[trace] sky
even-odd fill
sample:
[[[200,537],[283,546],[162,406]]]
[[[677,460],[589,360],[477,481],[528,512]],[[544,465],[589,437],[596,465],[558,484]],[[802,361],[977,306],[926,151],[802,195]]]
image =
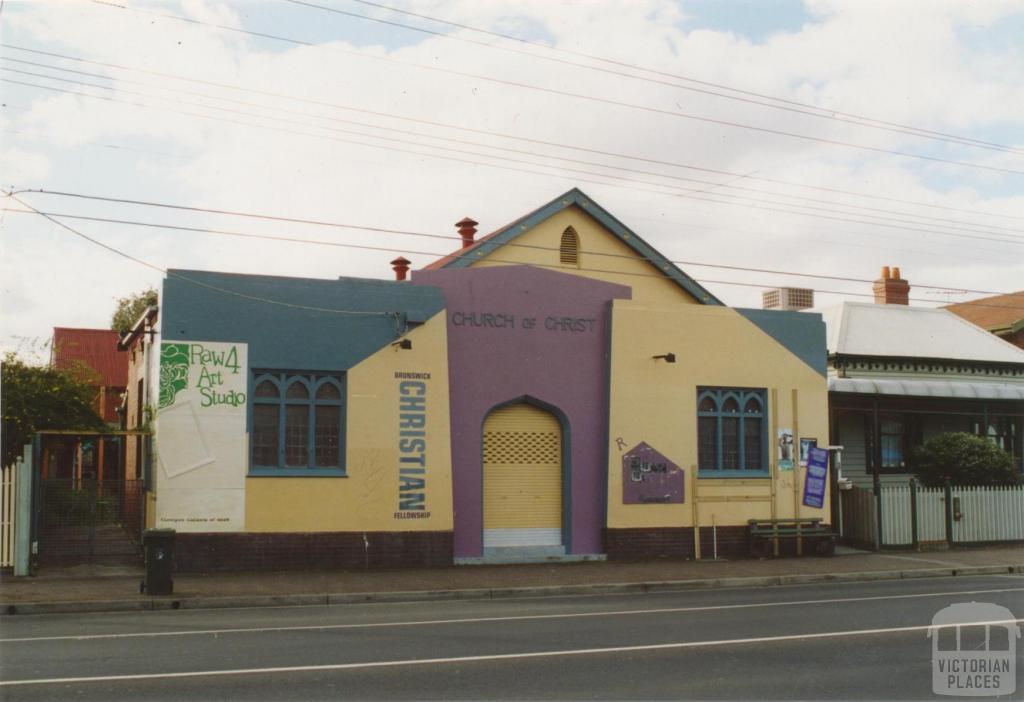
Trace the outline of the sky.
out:
[[[787,285],[815,288],[818,306],[866,300],[882,266],[899,266],[910,283],[913,305],[930,306],[978,299],[1024,287],[1024,2],[821,0],[393,0],[25,2],[0,3],[0,350],[43,356],[54,326],[106,328],[119,298],[160,285],[165,268],[180,268],[323,278],[350,276],[391,279],[390,260],[402,253],[418,267],[459,247],[454,223],[469,215],[488,233],[577,186],[731,307],[758,307],[763,289]]]

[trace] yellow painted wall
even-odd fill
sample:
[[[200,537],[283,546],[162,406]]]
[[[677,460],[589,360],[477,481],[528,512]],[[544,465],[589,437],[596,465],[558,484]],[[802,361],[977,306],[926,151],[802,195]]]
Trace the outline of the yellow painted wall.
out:
[[[749,518],[820,517],[830,522],[827,494],[823,510],[800,505],[805,470],[796,465],[792,471],[778,471],[775,441],[776,427],[793,428],[796,445],[801,437],[815,437],[822,447],[828,442],[827,380],[737,312],[726,307],[694,306],[653,307],[634,301],[613,301],[609,446],[609,528],[677,527],[693,525],[694,492],[700,525],[745,525]],[[774,483],[774,514],[772,507],[773,480],[768,478],[697,479],[697,433],[696,390],[697,386],[767,388],[769,457]],[[685,504],[622,504],[622,455],[643,440],[686,470]],[[652,355],[674,352],[678,362],[653,361]]]
[[[524,264],[542,266],[549,269],[629,286],[633,288],[633,299],[651,303],[698,303],[693,297],[656,267],[616,237],[582,209],[575,205],[554,215],[518,237],[514,241],[475,261],[472,267]],[[571,225],[579,236],[579,266],[560,263],[559,248],[563,231]]]
[[[246,482],[246,530],[252,532],[363,531],[445,531],[453,529],[446,325],[446,312],[441,312],[406,335],[413,345],[409,350],[388,346],[358,364],[347,373],[346,477],[324,478],[247,477]],[[426,509],[430,518],[395,518],[399,508],[399,385],[404,379],[395,377],[395,373],[430,373],[427,385],[426,440]]]

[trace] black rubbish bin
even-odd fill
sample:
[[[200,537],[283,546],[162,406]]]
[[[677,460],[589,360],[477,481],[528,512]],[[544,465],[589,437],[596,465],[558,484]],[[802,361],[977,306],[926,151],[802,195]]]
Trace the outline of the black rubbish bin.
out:
[[[174,529],[148,529],[143,532],[142,541],[145,558],[145,579],[140,585],[140,592],[155,596],[172,594],[173,588],[172,572],[173,568],[174,545],[176,533]]]

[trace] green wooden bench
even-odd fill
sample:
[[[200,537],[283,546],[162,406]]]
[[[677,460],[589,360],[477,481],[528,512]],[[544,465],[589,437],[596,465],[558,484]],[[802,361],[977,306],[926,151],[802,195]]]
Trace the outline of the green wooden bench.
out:
[[[797,539],[797,555],[802,555],[805,542],[813,548],[815,554],[823,556],[833,556],[838,535],[822,524],[822,518],[812,518],[800,519],[791,518],[787,519],[748,519],[751,557],[762,556],[757,552],[763,549],[763,556],[771,555],[778,556],[780,539]],[[767,550],[769,543],[772,545],[770,555]]]

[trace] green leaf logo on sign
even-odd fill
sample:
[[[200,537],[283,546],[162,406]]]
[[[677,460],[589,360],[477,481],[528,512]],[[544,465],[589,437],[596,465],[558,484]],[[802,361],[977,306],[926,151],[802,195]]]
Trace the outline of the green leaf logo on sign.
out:
[[[162,409],[170,406],[174,403],[177,393],[187,387],[189,375],[189,353],[187,344],[180,344],[164,343],[161,350],[159,403],[158,407]]]

